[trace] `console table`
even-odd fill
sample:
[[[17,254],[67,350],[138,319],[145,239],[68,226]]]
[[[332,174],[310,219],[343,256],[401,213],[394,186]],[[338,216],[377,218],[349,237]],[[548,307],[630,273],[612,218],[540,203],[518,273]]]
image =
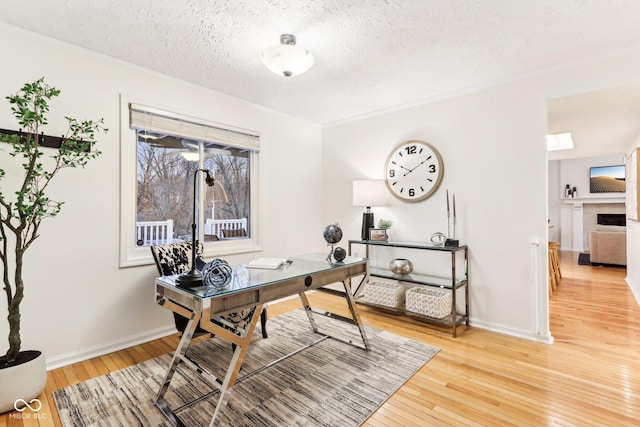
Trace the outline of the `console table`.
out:
[[[380,247],[393,248],[400,248],[403,252],[410,251],[420,251],[424,254],[435,253],[449,253],[450,274],[443,276],[429,274],[429,268],[421,264],[416,264],[414,273],[403,275],[395,274],[384,266],[370,266],[370,277],[376,277],[419,286],[438,288],[451,292],[451,307],[450,314],[443,318],[436,318],[409,311],[403,308],[392,308],[367,302],[360,297],[363,283],[356,289],[355,297],[358,303],[413,317],[442,326],[450,327],[453,337],[457,337],[457,326],[463,324],[469,325],[469,286],[468,263],[468,246],[455,247],[430,245],[414,243],[362,240],[349,240],[348,254],[352,255],[352,245],[363,245],[365,249],[365,257],[370,258],[370,248]],[[462,313],[457,313],[457,290],[464,287],[465,307]],[[463,256],[463,272],[458,272],[456,258],[459,254]]]
[[[263,304],[291,295],[298,294],[315,333],[369,350],[370,346],[362,323],[356,309],[350,282],[352,278],[361,277],[360,285],[367,279],[369,271],[368,259],[350,256],[341,262],[334,263],[324,254],[309,254],[290,258],[289,262],[275,270],[250,269],[245,265],[233,266],[233,276],[228,286],[219,291],[205,286],[187,289],[177,287],[175,281],[178,276],[165,276],[155,279],[156,303],[190,319],[176,350],[164,380],[155,400],[155,404],[175,427],[185,425],[163,399],[178,367],[182,363],[209,377],[220,392],[220,396],[211,420],[210,426],[216,425],[219,415],[225,407],[237,378],[255,327],[259,319]],[[236,345],[232,359],[223,379],[218,379],[195,362],[186,357],[186,351],[198,324],[202,328]],[[340,281],[344,286],[344,295],[352,317],[344,317],[334,313],[318,310],[311,307],[304,292]],[[346,338],[320,331],[314,319],[314,313],[326,316],[356,326],[362,340],[361,344]],[[249,307],[256,307],[252,316],[242,335],[238,335],[210,320],[223,314]]]

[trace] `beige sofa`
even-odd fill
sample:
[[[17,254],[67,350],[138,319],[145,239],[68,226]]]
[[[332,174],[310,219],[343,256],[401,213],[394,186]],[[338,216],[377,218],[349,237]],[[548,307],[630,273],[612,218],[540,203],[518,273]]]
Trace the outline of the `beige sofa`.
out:
[[[620,232],[592,231],[590,235],[590,262],[595,263],[622,265],[626,265],[626,232]]]

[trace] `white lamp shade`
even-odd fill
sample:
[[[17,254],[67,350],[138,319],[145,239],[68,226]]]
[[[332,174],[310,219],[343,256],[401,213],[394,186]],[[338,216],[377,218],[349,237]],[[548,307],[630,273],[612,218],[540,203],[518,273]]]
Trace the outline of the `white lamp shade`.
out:
[[[353,183],[353,206],[362,206],[366,207],[379,206],[385,206],[387,203],[387,189],[384,180],[355,180]]]
[[[266,67],[276,74],[282,76],[289,77],[299,75],[307,71],[313,66],[315,59],[313,55],[308,50],[301,46],[295,45],[278,45],[266,49],[261,53],[261,58]]]

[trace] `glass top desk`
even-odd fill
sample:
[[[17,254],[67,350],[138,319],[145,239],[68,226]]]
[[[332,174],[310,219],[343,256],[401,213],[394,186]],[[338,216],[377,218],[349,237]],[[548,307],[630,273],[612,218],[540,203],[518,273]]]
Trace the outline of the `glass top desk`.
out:
[[[251,269],[244,265],[233,266],[232,281],[223,289],[218,291],[204,286],[190,289],[178,288],[175,283],[176,276],[165,276],[157,278],[155,282],[156,304],[190,319],[175,352],[162,385],[156,397],[155,404],[176,427],[185,425],[169,407],[164,398],[178,365],[182,362],[213,379],[212,384],[221,391],[210,425],[214,426],[226,404],[241,367],[250,341],[264,304],[285,297],[298,294],[314,332],[335,339],[369,350],[370,346],[356,308],[351,287],[351,279],[362,276],[361,283],[366,282],[369,272],[368,259],[348,256],[343,262],[332,263],[326,254],[318,253],[291,257],[287,263],[275,270]],[[234,353],[224,379],[218,379],[186,357],[186,351],[197,326],[235,345]],[[344,285],[344,295],[351,314],[351,318],[311,308],[305,293],[310,290],[316,290],[326,285],[340,282]],[[357,326],[363,344],[320,331],[313,317],[314,312]],[[210,320],[226,313],[250,307],[256,307],[249,321],[239,335]]]

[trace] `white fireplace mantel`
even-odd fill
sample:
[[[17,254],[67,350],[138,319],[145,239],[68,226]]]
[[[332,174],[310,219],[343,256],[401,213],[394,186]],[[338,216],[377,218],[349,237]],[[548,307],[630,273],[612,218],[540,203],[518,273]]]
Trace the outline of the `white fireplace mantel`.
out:
[[[599,198],[595,198],[589,197],[591,198],[566,198],[562,199],[564,203],[569,204],[580,204],[578,205],[587,204],[593,204],[614,203],[625,203],[625,197],[611,197],[605,198],[601,197]]]
[[[605,198],[601,197],[599,198],[570,198],[562,199],[565,204],[571,205],[572,215],[572,239],[573,251],[582,251],[584,248],[584,240],[585,236],[583,235],[584,223],[584,214],[583,212],[585,204],[625,204],[625,197],[609,197]]]

